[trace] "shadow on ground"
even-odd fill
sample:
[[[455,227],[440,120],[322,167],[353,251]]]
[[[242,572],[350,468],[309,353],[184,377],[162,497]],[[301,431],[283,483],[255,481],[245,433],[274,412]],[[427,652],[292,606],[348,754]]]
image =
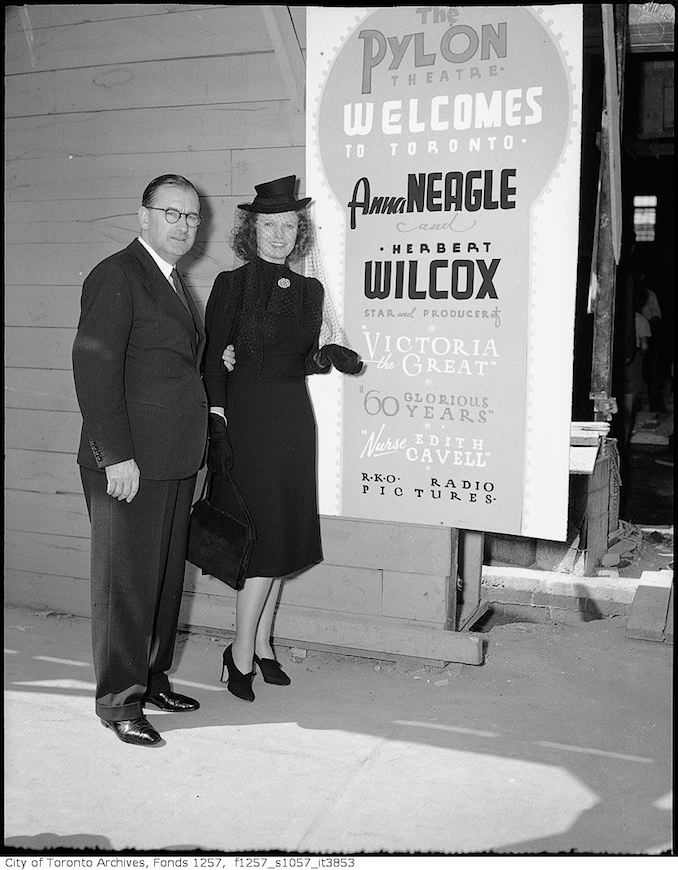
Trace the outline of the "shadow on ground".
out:
[[[575,625],[504,625],[489,631],[485,665],[437,669],[314,652],[296,663],[283,648],[279,656],[293,679],[292,687],[267,686],[257,677],[255,704],[237,701],[217,682],[223,638],[182,634],[174,686],[199,697],[202,709],[191,715],[163,714],[149,708],[149,718],[168,742],[158,753],[123,745],[97,724],[93,711],[88,620],[12,610],[6,618],[6,691],[12,764],[8,774],[8,845],[37,850],[55,848],[186,850],[265,851],[265,818],[276,832],[269,847],[292,853],[328,851],[343,854],[394,852],[490,854],[581,853],[654,854],[670,839],[671,741],[671,650],[663,645],[625,639],[623,620],[609,619]],[[130,836],[131,813],[148,802],[156,808],[146,831]],[[125,807],[125,770],[130,761],[142,768],[132,775],[141,791],[135,804]],[[77,757],[78,789],[72,786],[72,728],[79,736]],[[20,820],[37,814],[50,834],[32,831]],[[93,802],[104,800],[109,809],[104,819],[93,810]],[[92,833],[68,835],[62,825]],[[100,773],[115,768],[118,779]],[[198,847],[171,845],[182,840]],[[156,829],[155,814],[165,818]]]

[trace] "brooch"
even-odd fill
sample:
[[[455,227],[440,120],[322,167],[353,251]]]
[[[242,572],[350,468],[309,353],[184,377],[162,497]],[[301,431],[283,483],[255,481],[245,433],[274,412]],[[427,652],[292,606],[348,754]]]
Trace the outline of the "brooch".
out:
[[[280,278],[279,278],[277,282],[278,286],[282,289],[286,289],[290,287],[290,281],[288,278],[282,277]]]

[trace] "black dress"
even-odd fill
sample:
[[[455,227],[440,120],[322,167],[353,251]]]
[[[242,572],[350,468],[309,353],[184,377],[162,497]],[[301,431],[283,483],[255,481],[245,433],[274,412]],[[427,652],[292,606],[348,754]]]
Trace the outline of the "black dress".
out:
[[[323,290],[321,283],[301,276],[280,265],[257,260],[236,270],[217,275],[206,309],[207,348],[205,358],[204,379],[210,405],[225,407],[234,458],[233,475],[252,517],[257,535],[247,576],[282,577],[298,572],[323,560],[317,502],[316,429],[314,414],[306,384],[306,361],[317,348]],[[231,489],[221,477],[215,474],[209,497],[217,504],[231,505]],[[220,358],[226,345],[233,343],[237,362],[230,374]]]

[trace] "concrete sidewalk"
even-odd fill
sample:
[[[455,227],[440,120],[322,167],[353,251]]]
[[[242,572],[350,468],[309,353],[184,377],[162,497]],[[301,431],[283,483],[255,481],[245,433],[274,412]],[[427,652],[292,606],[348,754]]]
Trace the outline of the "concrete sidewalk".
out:
[[[180,634],[172,685],[200,699],[202,709],[192,714],[167,714],[148,708],[149,718],[167,742],[153,749],[123,745],[95,719],[88,619],[9,608],[5,613],[5,846],[29,849],[99,849],[107,853],[130,849],[175,853],[184,850],[230,853],[280,851],[291,854],[428,853],[537,853],[652,854],[671,849],[671,738],[672,646],[625,638],[622,617],[572,624],[504,624],[486,633],[486,660],[482,666],[449,665],[445,670],[309,651],[303,660],[293,661],[287,648],[277,653],[293,680],[291,687],[268,686],[257,676],[253,705],[234,699],[218,681],[224,638]]]

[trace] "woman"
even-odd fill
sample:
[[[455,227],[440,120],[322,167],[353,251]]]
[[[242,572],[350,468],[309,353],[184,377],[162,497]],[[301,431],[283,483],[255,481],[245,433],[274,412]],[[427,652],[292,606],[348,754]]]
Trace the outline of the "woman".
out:
[[[209,499],[218,506],[230,496],[229,469],[252,516],[257,536],[244,587],[237,592],[235,639],[222,655],[228,690],[242,700],[253,701],[252,682],[257,664],[266,682],[285,686],[291,682],[276,659],[271,643],[273,621],[283,579],[323,560],[317,502],[315,420],[305,381],[306,374],[330,371],[331,364],[348,373],[358,373],[363,365],[355,353],[336,343],[319,345],[321,329],[328,319],[324,288],[318,279],[304,277],[288,267],[287,260],[304,257],[313,238],[306,207],[311,199],[295,199],[295,175],[257,185],[255,201],[238,206],[241,218],[234,234],[233,248],[246,265],[217,276],[206,309],[207,349],[205,359],[204,380],[210,402],[210,442],[207,468],[214,472]],[[228,372],[221,357],[225,347],[234,344],[237,364]]]

